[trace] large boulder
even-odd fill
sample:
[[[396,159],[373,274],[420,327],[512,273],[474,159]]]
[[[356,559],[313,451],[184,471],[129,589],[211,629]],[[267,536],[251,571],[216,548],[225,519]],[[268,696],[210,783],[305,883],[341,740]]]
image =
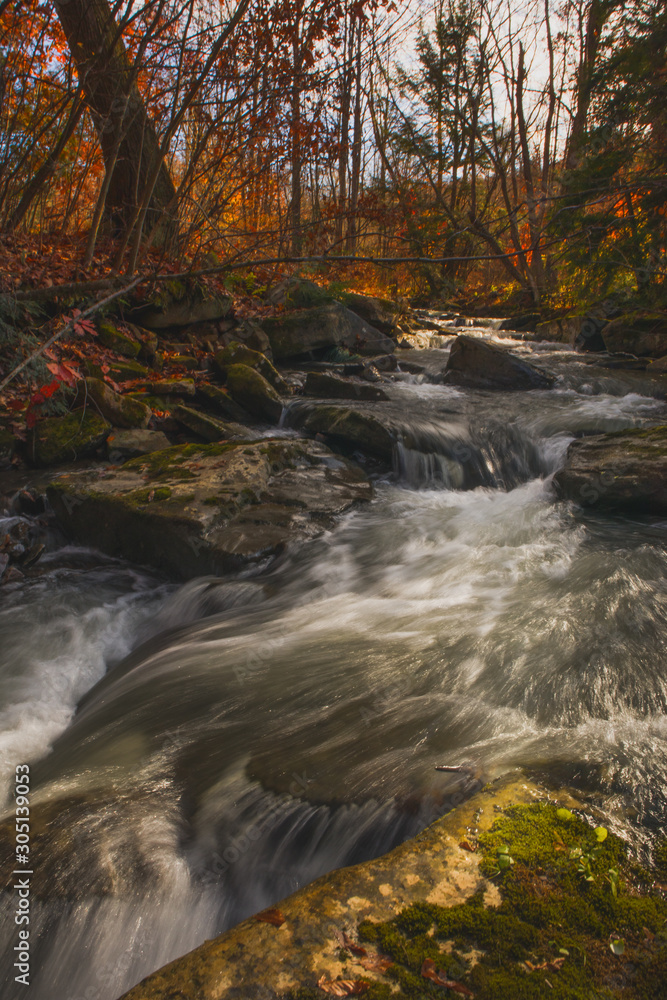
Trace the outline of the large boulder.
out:
[[[332,447],[350,452],[358,451],[388,464],[392,464],[395,441],[395,434],[371,412],[364,409],[332,404],[312,404],[304,402],[290,407],[285,420],[286,426],[303,430],[312,435],[323,435]]]
[[[555,381],[555,377],[531,365],[504,349],[474,337],[460,335],[455,340],[451,348],[443,381],[448,384],[473,388],[511,391],[550,388]]]
[[[356,400],[381,401],[389,399],[387,394],[378,387],[361,382],[354,382],[336,375],[323,372],[308,372],[303,389],[306,395],[322,398],[334,398]]]
[[[613,353],[624,353],[659,358],[667,354],[667,319],[663,313],[635,312],[620,316],[610,321],[604,328],[603,337],[607,350]]]
[[[334,301],[328,291],[309,279],[293,276],[280,280],[267,291],[266,297],[268,304],[282,306],[293,309],[309,308]]]
[[[152,301],[133,310],[132,319],[137,323],[151,330],[164,330],[176,327],[186,327],[196,324],[220,320],[232,314],[232,301],[230,297],[221,295],[212,295],[201,286],[173,280],[166,283],[165,287],[154,297]]]
[[[84,410],[73,411],[64,416],[48,418],[38,421],[34,428],[29,432],[26,449],[26,457],[31,464],[40,467],[44,467],[95,456],[97,451],[105,442],[111,430],[111,425],[91,407]]]
[[[273,387],[279,394],[288,395],[290,391],[288,384],[264,354],[254,350],[245,344],[233,342],[214,355],[214,363],[219,372],[225,377],[229,368],[237,364],[245,365],[258,371]]]
[[[353,292],[343,293],[341,299],[344,305],[376,329],[390,336],[395,333],[398,320],[398,312],[395,306],[391,301]]]
[[[222,574],[279,554],[291,543],[316,536],[332,524],[335,516],[373,495],[365,474],[353,463],[336,457],[320,443],[302,440],[264,439],[254,442],[177,446],[132,460],[117,469],[89,470],[60,476],[49,485],[46,493],[63,530],[72,539],[98,548],[111,555],[146,563],[184,579],[209,573]]]
[[[332,302],[318,307],[287,312],[275,317],[264,319],[261,324],[270,341],[274,359],[277,360],[307,355],[333,347],[341,347],[355,353],[369,355],[394,353],[395,345],[391,339],[363,320],[353,312],[339,303]]]
[[[77,403],[81,405],[90,405],[115,427],[128,429],[139,428],[146,428],[151,418],[151,408],[135,398],[119,394],[101,380],[89,377],[77,388]]]
[[[647,429],[635,428],[576,440],[569,446],[565,467],[554,475],[554,485],[558,495],[586,507],[596,507],[633,513],[667,515],[667,425]]]
[[[545,341],[561,343],[582,352],[599,352],[607,350],[601,333],[609,321],[609,313],[601,308],[582,315],[570,315],[538,323],[535,328],[535,339]]]
[[[271,422],[279,422],[283,409],[283,402],[273,386],[257,371],[243,364],[233,364],[227,370],[227,388],[230,395],[235,402],[253,416]]]

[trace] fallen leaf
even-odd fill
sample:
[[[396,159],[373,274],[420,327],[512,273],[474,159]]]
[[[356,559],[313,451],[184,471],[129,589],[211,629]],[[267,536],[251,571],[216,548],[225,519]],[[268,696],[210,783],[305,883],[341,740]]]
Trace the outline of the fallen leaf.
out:
[[[464,995],[473,997],[474,995],[466,986],[456,981],[447,979],[446,974],[441,970],[436,969],[435,962],[431,959],[426,959],[423,964],[421,970],[421,975],[430,980],[438,985]]]
[[[368,990],[369,984],[360,980],[327,980],[323,974],[317,984],[319,988],[325,992],[335,996],[342,997],[358,995]]]
[[[353,954],[359,956],[365,956],[367,953],[366,949],[356,943],[348,936],[346,932],[343,932],[343,945]]]
[[[254,919],[260,922],[264,922],[269,923],[277,927],[281,926],[285,921],[285,917],[279,909],[275,908],[268,908],[254,915]]]
[[[362,959],[360,963],[365,970],[370,971],[384,973],[394,964],[392,959],[389,958],[378,953],[370,953],[367,957]]]
[[[470,852],[475,852],[477,847],[473,845],[466,839],[465,839],[458,844],[460,848]]]

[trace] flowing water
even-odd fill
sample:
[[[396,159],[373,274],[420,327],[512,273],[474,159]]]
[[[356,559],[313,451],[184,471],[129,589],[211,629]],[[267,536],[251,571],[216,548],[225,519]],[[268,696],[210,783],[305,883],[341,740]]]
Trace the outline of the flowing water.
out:
[[[200,579],[179,588],[137,568],[53,543],[37,577],[4,588],[0,608],[0,777],[5,797],[17,762],[31,762],[33,812],[56,817],[56,833],[33,844],[33,864],[40,890],[32,905],[32,1000],[112,1000],[152,970],[331,869],[378,855],[415,833],[490,779],[519,766],[586,790],[607,811],[609,822],[641,842],[665,827],[667,783],[667,669],[662,651],[667,613],[665,521],[614,516],[556,501],[549,481],[575,435],[663,422],[666,409],[646,375],[608,371],[552,347],[535,355],[538,362],[561,374],[555,390],[501,395],[452,389],[410,375],[390,388],[391,402],[380,404],[398,435],[393,474],[378,476],[374,502],[347,515],[326,535],[293,553],[267,573],[232,580]],[[7,969],[15,936],[13,898],[0,911]],[[25,996],[9,971],[3,998]],[[460,773],[435,772],[435,764],[465,765]]]

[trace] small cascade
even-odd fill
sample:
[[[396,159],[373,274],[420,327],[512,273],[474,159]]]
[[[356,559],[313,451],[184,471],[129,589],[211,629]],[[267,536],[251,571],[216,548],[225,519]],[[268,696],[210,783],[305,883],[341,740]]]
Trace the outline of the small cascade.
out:
[[[516,426],[499,424],[473,428],[465,426],[413,420],[409,427],[399,431],[394,458],[394,471],[401,482],[415,488],[473,489],[480,486],[509,490],[531,479],[549,474],[552,470],[546,450],[526,433]]]

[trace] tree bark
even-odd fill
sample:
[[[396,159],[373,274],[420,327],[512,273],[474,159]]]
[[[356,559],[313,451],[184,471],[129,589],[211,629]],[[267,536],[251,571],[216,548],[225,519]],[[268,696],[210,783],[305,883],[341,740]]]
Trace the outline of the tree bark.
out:
[[[158,178],[153,189],[149,211],[151,226],[157,225],[174,200],[175,190],[161,151],[154,125],[150,119],[137,85],[127,53],[107,0],[53,0],[84,89],[86,102],[93,117],[106,167],[110,174],[106,199],[106,214],[114,231],[122,231],[131,215],[135,212],[147,183],[159,164]],[[172,234],[176,226],[176,219],[165,219],[164,236]]]

